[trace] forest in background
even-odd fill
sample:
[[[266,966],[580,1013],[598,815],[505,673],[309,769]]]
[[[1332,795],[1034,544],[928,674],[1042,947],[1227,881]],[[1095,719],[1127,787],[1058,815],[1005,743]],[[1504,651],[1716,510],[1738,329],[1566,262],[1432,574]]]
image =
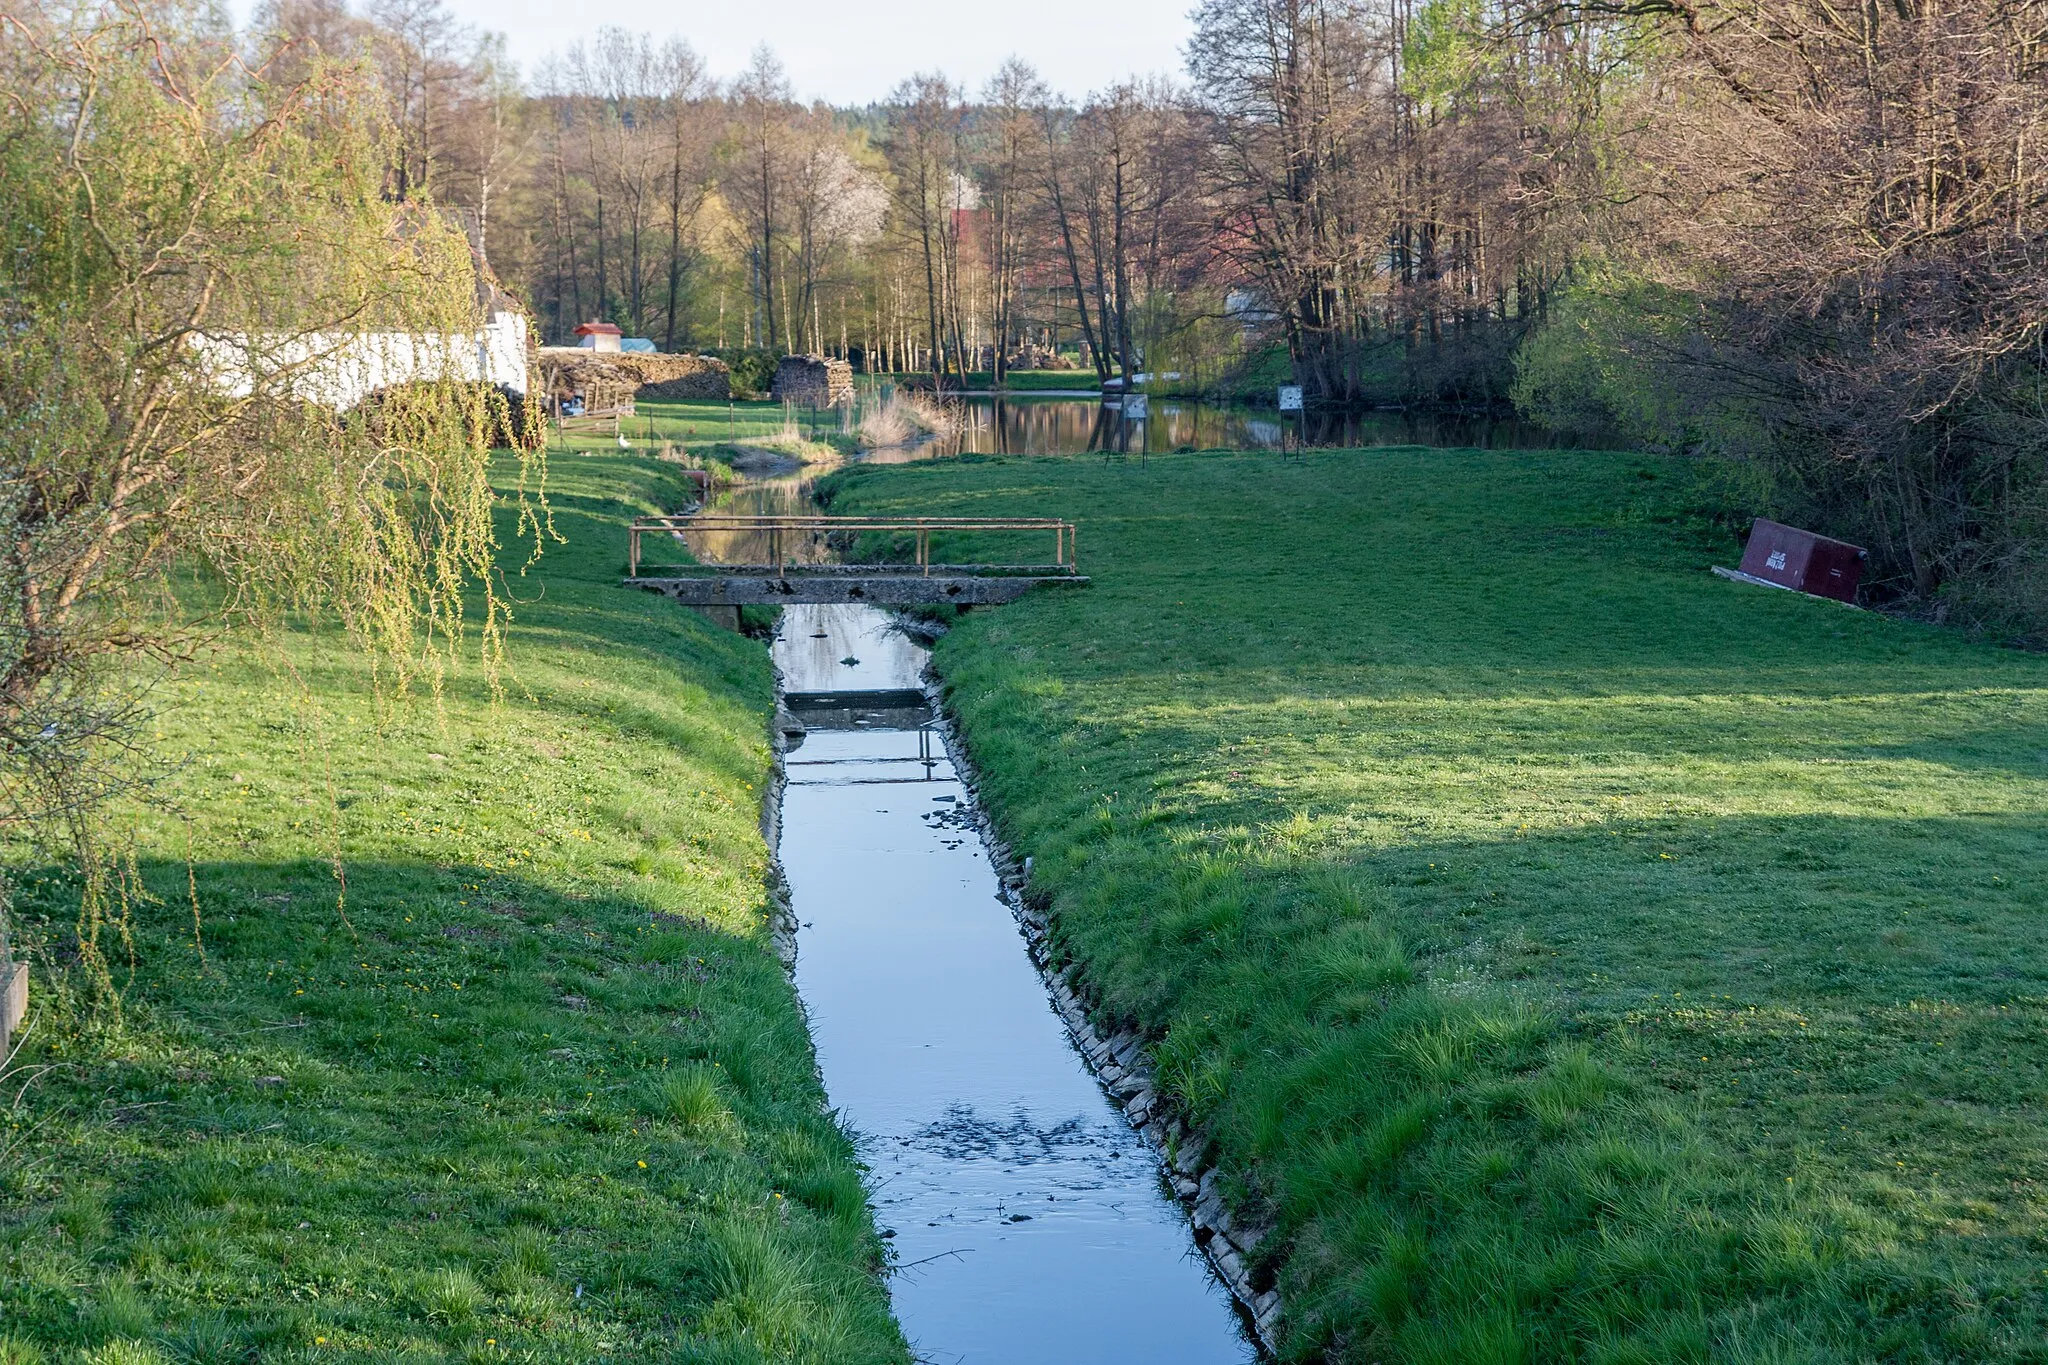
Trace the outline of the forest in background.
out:
[[[1055,91],[1014,60],[976,92],[934,73],[909,75],[882,104],[847,110],[804,101],[766,48],[738,75],[717,79],[687,43],[605,28],[526,73],[432,0],[270,0],[244,38],[264,79],[287,82],[322,60],[364,65],[390,110],[387,198],[455,207],[550,342],[601,319],[668,350],[721,353],[745,384],[789,351],[842,354],[860,371],[925,373],[942,388],[1015,367],[1145,373],[1180,390],[1270,399],[1275,382],[1301,382],[1312,405],[1420,404],[1516,410],[1556,429],[1731,459],[1742,472],[1727,506],[1782,516],[1871,547],[1873,592],[1944,618],[2037,637],[2048,617],[2048,176],[2048,8],[2017,0],[1203,0],[1180,74],[1077,95]]]

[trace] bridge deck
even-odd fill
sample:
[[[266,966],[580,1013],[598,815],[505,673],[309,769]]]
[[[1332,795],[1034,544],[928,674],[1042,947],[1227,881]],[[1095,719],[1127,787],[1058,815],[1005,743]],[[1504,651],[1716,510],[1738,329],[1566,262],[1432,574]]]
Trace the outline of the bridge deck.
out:
[[[624,579],[625,585],[663,594],[690,606],[725,606],[865,603],[882,606],[943,605],[993,605],[1012,602],[1040,585],[1086,586],[1088,578],[1073,573],[985,575],[947,570],[966,566],[933,566],[930,573],[896,571],[870,566],[829,566],[833,571],[820,573],[722,566],[716,574],[695,573],[673,576],[641,576]]]
[[[867,603],[884,606],[1001,604],[1013,601],[1041,584],[1087,585],[1076,566],[1077,530],[1071,522],[1044,518],[849,518],[701,513],[688,516],[638,518],[631,527],[627,586],[660,593],[692,607],[719,608],[759,605]],[[1054,562],[1030,564],[936,564],[930,561],[932,533],[1024,532],[1053,535]],[[752,553],[765,549],[770,562],[653,567],[642,564],[643,535],[674,542],[693,532],[739,532],[757,538]],[[854,536],[873,532],[908,538],[916,558],[910,563],[801,563],[812,551],[851,548]]]

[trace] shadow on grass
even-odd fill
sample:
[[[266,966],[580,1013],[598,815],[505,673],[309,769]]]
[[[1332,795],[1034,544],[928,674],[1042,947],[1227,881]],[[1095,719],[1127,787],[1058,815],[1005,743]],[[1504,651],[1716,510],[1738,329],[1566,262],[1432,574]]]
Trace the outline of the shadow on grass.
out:
[[[2039,860],[2042,830],[2018,815],[1928,819],[1688,819],[1483,840],[1414,839],[1391,849],[1288,852],[1283,829],[1207,837],[1144,810],[1097,805],[1087,820],[998,794],[1037,860],[1035,882],[1055,907],[1055,942],[1112,1019],[1149,1028],[1164,1088],[1205,1133],[1245,1208],[1279,1224],[1260,1256],[1288,1294],[1295,1346],[1371,1342],[1403,1359],[1566,1358],[1600,1341],[1620,1359],[1866,1358],[1873,1342],[1892,1342],[1899,1358],[2023,1359],[2048,1326],[2035,1279],[2048,1220],[2016,1191],[2048,1158],[2038,1118],[2048,1074],[2037,1040],[2048,1019],[2048,930],[2019,871]]]
[[[194,867],[205,953],[194,951],[183,865],[143,865],[143,880],[162,894],[138,930],[138,962],[119,1025],[80,1006],[59,951],[43,955],[33,1027],[16,1075],[46,1066],[12,1116],[37,1132],[0,1170],[10,1263],[0,1295],[5,1333],[54,1351],[134,1340],[186,1359],[677,1359],[903,1360],[878,1274],[884,1262],[849,1144],[821,1106],[810,1047],[786,977],[760,934],[738,935],[616,895],[575,896],[482,867],[351,861],[346,921],[327,865],[226,862]],[[53,943],[65,879],[47,875],[25,884],[23,919]]]
[[[1143,466],[1020,460],[845,471],[831,482],[845,511],[1076,515],[1089,589],[973,616],[935,650],[989,805],[1052,906],[1055,942],[1115,1023],[1146,1033],[1165,1087],[1199,1124],[1237,1208],[1278,1228],[1257,1255],[1285,1292],[1289,1354],[1354,1362],[2027,1360],[2048,1336],[2040,1261],[2048,937],[2038,870],[2048,859],[2040,746],[2027,733],[2048,695],[2042,661],[1934,629],[1712,578],[1733,542],[1699,524],[1701,466],[1616,453],[1393,451],[1287,460],[1167,456]]]

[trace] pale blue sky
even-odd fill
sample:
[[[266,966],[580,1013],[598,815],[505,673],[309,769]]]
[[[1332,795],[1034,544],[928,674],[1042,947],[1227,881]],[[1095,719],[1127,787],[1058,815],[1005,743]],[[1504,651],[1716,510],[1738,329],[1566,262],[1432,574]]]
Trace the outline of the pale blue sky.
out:
[[[611,24],[663,38],[678,34],[704,55],[714,77],[727,78],[745,65],[757,44],[769,42],[786,66],[799,97],[846,105],[878,100],[912,71],[939,69],[976,91],[1009,55],[1022,56],[1058,91],[1076,97],[1131,75],[1179,75],[1193,0],[1104,0],[1100,3],[1025,4],[1017,0],[869,0],[859,4],[829,0],[656,0],[630,5],[553,0],[447,0],[461,20],[506,34],[511,54],[528,75],[547,53],[586,37],[596,25]],[[252,7],[250,0],[230,0],[244,18]]]

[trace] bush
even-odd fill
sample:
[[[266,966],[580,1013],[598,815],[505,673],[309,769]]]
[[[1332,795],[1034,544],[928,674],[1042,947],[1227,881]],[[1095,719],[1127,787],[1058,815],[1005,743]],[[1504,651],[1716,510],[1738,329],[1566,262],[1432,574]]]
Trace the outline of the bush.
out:
[[[760,347],[744,347],[704,353],[722,360],[730,367],[732,396],[739,399],[756,399],[766,397],[771,391],[776,370],[784,351]]]

